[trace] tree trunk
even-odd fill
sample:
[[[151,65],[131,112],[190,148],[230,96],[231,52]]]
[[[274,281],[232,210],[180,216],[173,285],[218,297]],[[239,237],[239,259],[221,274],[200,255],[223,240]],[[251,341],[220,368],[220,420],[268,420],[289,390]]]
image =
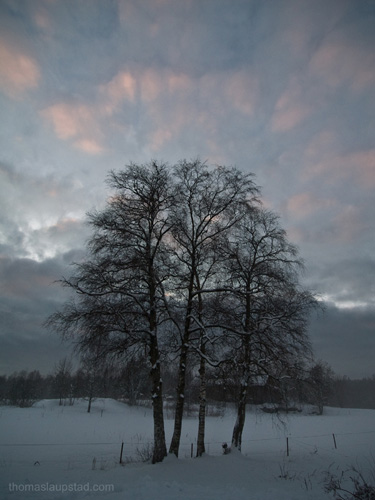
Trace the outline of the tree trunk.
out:
[[[186,369],[187,357],[188,349],[186,345],[187,340],[183,344],[181,350],[179,366],[178,380],[177,387],[177,399],[175,412],[174,429],[170,447],[168,452],[175,454],[177,458],[178,456],[182,427],[182,423],[184,407],[185,393],[186,373]]]
[[[205,451],[205,446],[204,442],[205,438],[205,428],[206,406],[206,358],[205,360],[206,348],[204,334],[204,329],[201,329],[200,334],[200,351],[201,351],[199,372],[200,378],[199,407],[199,418],[197,442],[197,457],[202,456]],[[198,294],[198,315],[200,324],[202,325],[203,319],[203,306],[202,295]],[[198,289],[201,290],[201,287],[198,273],[196,273],[196,281]]]
[[[95,386],[94,377],[93,379],[94,375],[93,374],[89,374],[89,386],[88,403],[88,407],[87,412],[90,413],[91,411],[92,402],[94,395],[94,384]]]
[[[161,462],[167,454],[165,435],[164,422],[162,383],[160,360],[160,354],[158,344],[157,330],[156,295],[156,283],[154,265],[150,241],[148,248],[149,262],[148,274],[149,280],[149,308],[150,312],[149,317],[150,337],[149,335],[150,349],[151,375],[152,391],[153,418],[154,426],[154,446],[152,463]]]
[[[244,362],[242,372],[242,378],[240,388],[240,393],[237,408],[237,417],[232,436],[232,446],[241,451],[242,437],[246,414],[246,406],[248,390],[248,386],[250,378],[250,335],[246,335],[243,340]],[[250,330],[250,303],[249,294],[247,294],[246,315],[246,322],[245,326],[248,333]]]
[[[186,374],[187,358],[189,347],[188,345],[190,336],[191,317],[193,306],[194,273],[192,272],[190,276],[186,313],[185,317],[184,332],[180,356],[177,389],[176,393],[177,395],[177,399],[175,413],[174,430],[169,451],[169,453],[173,453],[178,457],[179,448],[181,435],[185,396]],[[193,257],[192,265],[192,269],[195,270],[195,261]]]
[[[157,335],[151,336],[150,354],[151,366],[152,396],[153,411],[154,433],[154,446],[152,463],[161,462],[167,454],[164,425],[163,403],[162,392],[162,384],[160,364],[159,353],[156,336]]]
[[[205,451],[205,446],[204,442],[205,438],[205,426],[206,404],[206,372],[205,359],[201,356],[199,373],[200,375],[200,387],[199,400],[200,404],[199,409],[199,422],[198,426],[197,449],[197,457],[202,456]],[[204,344],[201,349],[204,350]]]
[[[247,388],[247,383],[245,382],[241,384],[240,392],[240,396],[237,407],[237,416],[235,425],[233,430],[232,441],[232,446],[236,448],[241,452],[242,436],[244,427],[246,412]]]

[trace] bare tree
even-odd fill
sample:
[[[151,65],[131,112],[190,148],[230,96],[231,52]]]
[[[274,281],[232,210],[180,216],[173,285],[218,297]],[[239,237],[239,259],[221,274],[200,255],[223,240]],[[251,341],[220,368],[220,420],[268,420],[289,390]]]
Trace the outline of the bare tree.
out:
[[[165,249],[165,238],[170,229],[168,210],[173,202],[170,186],[170,176],[166,166],[154,161],[146,165],[130,165],[123,171],[110,173],[109,184],[117,193],[110,198],[104,211],[89,213],[89,222],[95,232],[88,245],[89,256],[85,262],[76,264],[77,274],[71,278],[63,280],[63,284],[75,292],[76,300],[66,304],[64,309],[50,317],[49,324],[58,328],[64,337],[73,335],[81,352],[88,352],[100,344],[100,355],[120,355],[131,350],[148,353],[150,371],[154,426],[154,443],[153,462],[161,462],[166,454],[164,424],[159,339],[160,327],[167,319],[165,312],[165,295],[163,284],[168,278],[169,270]]]
[[[241,449],[242,434],[244,426],[248,387],[252,379],[262,376],[270,376],[276,378],[287,375],[288,367],[296,366],[298,358],[303,354],[307,355],[310,350],[306,334],[306,317],[315,300],[308,292],[301,289],[298,282],[298,274],[302,267],[297,255],[297,249],[287,241],[285,230],[280,227],[278,217],[274,214],[259,207],[250,207],[246,214],[231,232],[223,251],[227,257],[226,264],[230,291],[225,298],[228,312],[228,325],[236,336],[232,359],[235,370],[239,371],[240,385],[237,404],[237,417],[232,436],[232,446]]]
[[[97,391],[98,376],[100,372],[100,362],[99,364],[96,358],[87,353],[81,356],[81,371],[84,378],[84,395],[88,402],[87,412],[90,413],[91,411],[92,402],[94,402]]]
[[[179,343],[180,350],[174,430],[169,452],[178,456],[181,432],[185,393],[185,377],[189,351],[195,332],[199,340],[204,331],[203,320],[204,312],[202,294],[215,292],[211,287],[217,270],[216,247],[219,239],[242,218],[244,204],[251,202],[256,193],[256,189],[250,175],[245,175],[237,170],[224,167],[210,168],[199,160],[190,162],[182,161],[175,170],[177,181],[176,191],[178,202],[173,208],[173,227],[172,231],[175,260],[178,264],[179,273],[174,292],[178,299],[176,303],[180,311]],[[203,453],[202,444],[202,436],[204,436],[204,417],[205,397],[204,388],[201,384],[201,402],[199,440],[201,444],[199,454]],[[204,352],[200,351],[202,355],[200,366],[201,381],[204,381]],[[204,350],[204,343],[200,342],[200,348]]]
[[[333,387],[334,373],[330,366],[326,363],[319,361],[311,367],[305,384],[306,394],[304,395],[308,402],[316,405],[318,414],[322,416],[324,407],[327,403],[333,391]]]
[[[56,364],[54,373],[55,377],[55,384],[59,397],[59,405],[63,405],[66,398],[71,394],[71,389],[72,361],[65,357]]]

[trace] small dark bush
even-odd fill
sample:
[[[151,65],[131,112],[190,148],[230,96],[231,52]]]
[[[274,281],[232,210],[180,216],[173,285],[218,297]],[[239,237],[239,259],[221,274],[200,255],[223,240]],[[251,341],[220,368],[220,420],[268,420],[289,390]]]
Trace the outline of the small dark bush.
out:
[[[353,467],[347,471],[343,471],[340,477],[327,473],[327,477],[325,487],[325,491],[333,494],[335,499],[340,500],[375,500],[375,486],[368,483],[368,482],[360,471]],[[352,485],[351,488],[348,486],[344,486],[344,480],[346,483],[348,474]]]

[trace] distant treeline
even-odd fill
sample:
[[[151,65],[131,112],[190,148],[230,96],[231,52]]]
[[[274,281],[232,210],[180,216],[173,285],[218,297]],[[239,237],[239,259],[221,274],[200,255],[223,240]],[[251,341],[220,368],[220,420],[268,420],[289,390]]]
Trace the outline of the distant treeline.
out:
[[[112,398],[132,404],[149,401],[149,382],[147,365],[139,359],[130,360],[120,369],[111,365],[101,367],[100,372],[89,366],[81,366],[73,372],[72,365],[66,358],[57,364],[53,373],[48,375],[41,375],[38,370],[16,372],[8,376],[4,375],[0,376],[0,404],[28,407],[40,399],[59,399],[61,405],[73,404],[76,399],[87,399],[89,411],[94,398]],[[323,372],[324,376],[319,379],[319,398],[315,382],[314,390],[311,389],[311,373],[309,379],[289,381],[284,387],[277,386],[266,380],[255,381],[248,389],[248,403],[261,405],[267,403],[284,406],[307,403],[346,408],[360,408],[375,409],[375,376],[358,380],[335,376],[331,370],[326,368]],[[219,379],[213,375],[208,377],[207,390],[207,400],[212,403],[234,403],[236,399],[236,385],[231,377]],[[189,382],[186,397],[186,413],[199,402],[199,385],[194,373],[188,375]],[[162,375],[165,389],[165,400],[173,404],[173,396],[177,373],[172,365],[170,370]]]
[[[148,383],[148,373],[143,371],[143,366],[138,363],[136,367],[130,362],[121,371],[108,365],[101,367],[100,373],[87,366],[80,366],[77,370],[73,371],[71,362],[65,358],[59,362],[52,374],[42,375],[36,370],[30,372],[24,371],[16,372],[9,376],[0,376],[0,403],[24,407],[29,407],[35,402],[42,399],[59,399],[61,405],[74,404],[75,399],[84,398],[90,400],[97,397],[104,397],[118,399],[125,399],[133,405],[141,395]]]
[[[364,378],[356,380],[353,380],[347,377],[335,377],[332,384],[332,392],[329,398],[329,405],[332,406],[346,408],[352,408],[375,409],[375,374],[370,378]]]

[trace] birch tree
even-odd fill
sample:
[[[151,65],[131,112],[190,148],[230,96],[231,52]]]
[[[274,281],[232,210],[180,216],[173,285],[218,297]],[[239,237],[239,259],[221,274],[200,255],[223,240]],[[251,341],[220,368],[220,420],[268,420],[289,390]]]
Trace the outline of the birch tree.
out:
[[[173,223],[172,234],[175,259],[178,263],[179,273],[177,277],[175,294],[179,298],[176,302],[180,310],[181,323],[179,331],[180,354],[179,361],[174,430],[169,452],[178,455],[182,427],[188,354],[194,332],[203,333],[204,312],[202,296],[206,293],[213,293],[211,287],[217,268],[215,246],[220,238],[241,219],[245,205],[252,201],[257,191],[250,175],[246,175],[233,168],[219,167],[211,169],[205,164],[197,160],[192,162],[182,161],[175,170],[177,203],[173,209]],[[204,377],[204,356],[200,364],[200,373]],[[201,409],[205,402],[205,396],[203,388],[201,394]],[[200,412],[200,426],[204,424],[204,415]],[[200,429],[200,444],[205,433]]]
[[[250,207],[245,215],[233,229],[223,250],[227,257],[226,262],[230,291],[226,298],[228,313],[228,325],[237,337],[232,362],[241,377],[237,405],[237,416],[233,431],[232,446],[241,449],[242,432],[244,427],[248,389],[251,379],[260,376],[284,377],[288,367],[296,363],[298,356],[309,353],[309,345],[306,334],[306,319],[314,301],[313,297],[301,288],[298,281],[299,273],[302,269],[302,263],[299,259],[296,247],[289,243],[285,232],[280,226],[278,217],[271,212],[258,207]]]
[[[154,427],[154,443],[153,462],[162,461],[167,452],[165,439],[160,358],[160,327],[167,319],[164,305],[165,301],[164,282],[168,279],[169,267],[166,261],[165,244],[166,235],[170,230],[168,211],[173,201],[170,186],[170,175],[165,165],[152,162],[146,165],[130,165],[123,171],[110,173],[109,185],[116,190],[104,210],[89,214],[89,222],[95,232],[89,242],[87,260],[76,265],[76,275],[63,281],[63,285],[75,291],[75,299],[50,318],[49,323],[60,329],[64,337],[73,335],[81,352],[87,352],[100,343],[102,356],[113,355],[119,356],[130,350],[147,351],[150,371]]]

